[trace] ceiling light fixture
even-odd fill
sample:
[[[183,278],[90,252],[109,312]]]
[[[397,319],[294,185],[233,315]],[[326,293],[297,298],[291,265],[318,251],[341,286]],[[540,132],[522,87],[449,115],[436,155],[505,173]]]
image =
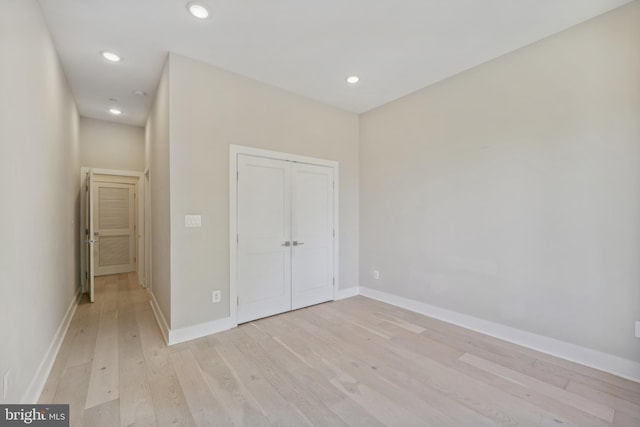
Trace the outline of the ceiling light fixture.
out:
[[[359,77],[354,75],[347,77],[346,80],[349,84],[355,84],[359,82]]]
[[[122,114],[122,110],[121,110],[117,108],[111,108],[107,111],[113,115],[114,115],[118,116]]]
[[[187,7],[190,13],[195,17],[201,19],[205,19],[209,17],[209,12],[205,7],[200,4],[196,3],[188,3]]]
[[[104,58],[111,62],[117,62],[121,61],[121,57],[115,53],[107,51],[102,51],[101,54]]]
[[[137,96],[145,96],[148,94],[145,91],[141,90],[137,89],[139,90],[134,90],[132,93]]]

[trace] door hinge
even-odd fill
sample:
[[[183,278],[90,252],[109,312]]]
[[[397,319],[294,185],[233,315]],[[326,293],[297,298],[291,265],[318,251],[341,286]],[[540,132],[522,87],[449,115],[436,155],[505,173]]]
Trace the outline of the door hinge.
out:
[[[134,258],[134,263],[138,262],[137,261],[137,259],[135,256]]]
[[[237,305],[239,305],[239,296],[237,296]]]
[[[333,236],[335,239],[335,229],[333,229]]]
[[[88,280],[88,273],[89,272],[85,271],[85,279]]]
[[[236,176],[237,181],[239,181],[239,171],[237,171]]]
[[[333,285],[335,288],[335,276],[333,279]]]
[[[237,234],[237,243],[239,243],[239,234]]]

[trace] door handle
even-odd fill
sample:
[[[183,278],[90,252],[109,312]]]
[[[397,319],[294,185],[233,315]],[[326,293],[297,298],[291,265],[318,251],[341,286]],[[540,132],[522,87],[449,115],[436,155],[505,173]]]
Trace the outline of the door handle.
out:
[[[304,244],[303,242],[293,241],[293,246],[299,246]]]
[[[287,241],[283,243],[282,243],[281,247],[282,246],[288,247],[291,246],[291,242],[289,241]]]
[[[96,230],[94,233],[95,236],[98,236],[99,234],[98,230],[97,232]]]

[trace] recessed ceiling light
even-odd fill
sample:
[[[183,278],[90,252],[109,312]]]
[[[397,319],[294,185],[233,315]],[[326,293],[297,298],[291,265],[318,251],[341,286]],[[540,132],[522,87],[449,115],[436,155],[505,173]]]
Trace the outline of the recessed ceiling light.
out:
[[[110,108],[108,111],[113,115],[114,115],[118,116],[122,114],[122,111],[120,109],[116,108]]]
[[[349,84],[354,84],[358,82],[359,81],[359,77],[354,75],[347,77],[346,80]]]
[[[107,51],[102,51],[101,54],[103,57],[109,61],[113,62],[117,62],[121,61],[121,57],[115,53]]]
[[[187,6],[190,13],[195,17],[201,19],[205,19],[209,16],[209,12],[205,7],[200,4],[196,3],[189,3]]]
[[[137,96],[145,96],[148,94],[145,91],[141,90],[134,90],[132,93]]]

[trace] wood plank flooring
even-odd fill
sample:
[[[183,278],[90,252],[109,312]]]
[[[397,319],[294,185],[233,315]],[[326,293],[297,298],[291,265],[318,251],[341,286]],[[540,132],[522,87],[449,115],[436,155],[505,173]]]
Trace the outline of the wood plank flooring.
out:
[[[153,316],[146,291],[138,286],[135,273],[97,277],[95,304],[83,300],[76,311],[40,400],[41,403],[71,403],[71,426],[465,426],[601,426],[640,427],[640,384],[543,354],[363,297],[327,303],[242,325],[232,330],[167,348]]]

